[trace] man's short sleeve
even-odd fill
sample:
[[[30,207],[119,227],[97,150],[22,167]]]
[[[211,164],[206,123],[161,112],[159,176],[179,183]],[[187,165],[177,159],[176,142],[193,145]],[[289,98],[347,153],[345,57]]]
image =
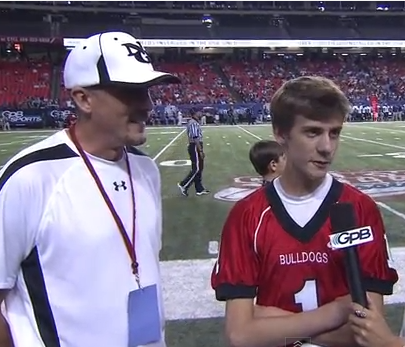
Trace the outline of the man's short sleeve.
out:
[[[251,210],[243,202],[239,202],[233,208],[229,214],[222,231],[219,254],[217,261],[212,272],[211,281],[212,287],[215,291],[217,300],[224,301],[231,299],[244,298],[255,298],[258,283],[259,265],[258,259],[254,249],[254,223]]]
[[[358,246],[359,254],[360,264],[365,280],[365,289],[370,292],[374,292],[383,295],[392,295],[394,285],[398,280],[398,275],[396,271],[392,266],[389,249],[382,217],[378,207],[374,201],[369,196],[365,196],[361,202],[360,207],[360,226],[370,226],[372,229],[374,240],[366,244]]]
[[[0,289],[11,289],[15,284],[20,268],[21,263],[29,254],[34,247],[36,235],[41,216],[40,209],[42,205],[41,198],[41,188],[34,185],[34,177],[27,177],[27,172],[23,173],[21,171],[11,174],[5,170],[0,172]]]
[[[157,221],[158,233],[158,244],[159,242],[158,249],[160,253],[162,246],[162,232],[163,228],[162,224],[163,224],[162,218],[163,220],[162,213],[162,200],[161,183],[161,179],[160,172],[155,162],[153,162],[156,174],[155,179],[155,184],[154,188],[156,189],[156,199],[158,219]]]

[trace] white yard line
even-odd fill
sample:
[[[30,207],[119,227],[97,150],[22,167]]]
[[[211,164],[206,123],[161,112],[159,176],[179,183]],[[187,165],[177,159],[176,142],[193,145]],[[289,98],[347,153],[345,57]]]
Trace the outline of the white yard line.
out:
[[[384,203],[376,201],[377,204],[381,207],[392,213],[397,216],[405,220],[405,214],[404,214],[389,206]],[[345,136],[341,135],[341,137],[344,137],[352,140],[359,141],[363,141],[377,144],[382,145],[386,145],[390,147],[401,149],[405,150],[405,147],[398,146],[386,144],[370,140],[367,140],[358,138],[354,138],[349,136]],[[238,125],[239,129],[252,136],[259,140],[262,140],[262,138]]]
[[[173,145],[173,143],[187,130],[185,129],[184,129],[174,137],[159,153],[157,153],[153,159],[153,161],[156,161],[169,147]]]
[[[354,126],[360,124],[365,124],[378,126],[380,124],[404,124],[405,121],[385,121],[377,122],[363,121],[361,122],[349,122],[345,123],[345,127],[346,125],[350,125]]]
[[[356,157],[363,158],[378,157],[382,157],[385,155],[381,154],[361,154],[363,155],[359,155]]]
[[[379,127],[377,126],[373,127],[364,125],[358,125],[357,127],[360,129],[368,129],[377,131],[381,131],[379,130],[394,132],[405,133],[405,130],[397,129],[395,129],[391,127],[383,128],[385,127]]]
[[[44,129],[46,130],[17,130],[5,131],[1,131],[0,134],[20,134],[37,133],[53,133],[59,131],[57,130],[50,130]]]
[[[163,135],[178,134],[178,131],[162,131],[158,132],[149,132],[147,133],[148,137],[150,135]]]
[[[376,201],[377,205],[378,205],[383,208],[395,215],[404,220],[405,220],[405,214],[400,212],[386,204],[381,202]]]
[[[262,138],[253,133],[238,125],[237,128],[238,128],[248,134],[254,137],[259,140],[262,140]]]
[[[391,144],[366,139],[360,138],[344,135],[340,135],[340,137],[349,139],[350,140],[362,142],[379,145],[382,146],[388,147],[405,150],[405,147]]]
[[[0,146],[9,146],[18,144],[22,144],[29,141],[33,141],[33,139],[22,139],[18,141],[5,142],[1,143],[0,142]]]

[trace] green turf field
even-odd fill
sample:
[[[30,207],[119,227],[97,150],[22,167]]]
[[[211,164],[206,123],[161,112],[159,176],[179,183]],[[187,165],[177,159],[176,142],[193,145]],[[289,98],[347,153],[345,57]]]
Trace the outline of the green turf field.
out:
[[[158,163],[161,170],[164,208],[164,242],[161,256],[165,290],[166,312],[168,320],[167,333],[168,347],[206,347],[223,346],[221,333],[222,325],[223,306],[216,302],[210,286],[210,274],[216,255],[221,227],[232,203],[259,186],[261,182],[255,176],[248,159],[248,150],[255,141],[271,137],[271,126],[213,126],[204,128],[206,163],[203,180],[212,195],[196,197],[192,189],[188,198],[181,196],[176,185],[190,169],[186,149],[187,141],[183,128],[148,128],[148,143],[141,148]],[[405,272],[405,181],[405,122],[381,123],[348,124],[342,135],[342,142],[333,169],[336,175],[374,196],[381,208],[385,221],[394,259],[401,277],[395,294],[387,299],[387,316],[394,330],[398,332],[402,319],[402,304],[405,300],[404,286]],[[48,136],[51,132],[26,131],[20,132],[0,133],[0,166],[17,151]]]

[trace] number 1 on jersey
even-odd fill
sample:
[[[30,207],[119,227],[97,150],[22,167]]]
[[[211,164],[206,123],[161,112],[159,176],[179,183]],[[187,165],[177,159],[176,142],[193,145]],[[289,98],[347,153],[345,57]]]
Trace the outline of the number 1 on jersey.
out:
[[[302,311],[306,311],[313,310],[318,308],[318,297],[316,280],[308,280],[306,281],[305,281],[304,285],[300,291],[294,295],[294,300],[296,304],[300,304],[302,307]]]

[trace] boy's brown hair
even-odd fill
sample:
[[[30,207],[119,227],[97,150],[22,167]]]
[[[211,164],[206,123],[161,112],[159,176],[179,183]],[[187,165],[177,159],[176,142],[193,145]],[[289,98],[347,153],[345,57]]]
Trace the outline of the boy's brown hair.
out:
[[[249,158],[254,168],[259,175],[264,176],[269,174],[269,164],[273,161],[278,162],[280,158],[284,153],[283,149],[281,145],[275,141],[267,140],[262,140],[255,143],[251,148],[249,152]]]
[[[273,129],[283,133],[288,133],[294,125],[295,117],[300,115],[308,119],[321,121],[327,119],[336,118],[340,118],[344,119],[350,111],[351,106],[349,101],[345,95],[334,82],[324,77],[310,76],[303,76],[289,81],[277,90],[272,99],[270,107]]]

